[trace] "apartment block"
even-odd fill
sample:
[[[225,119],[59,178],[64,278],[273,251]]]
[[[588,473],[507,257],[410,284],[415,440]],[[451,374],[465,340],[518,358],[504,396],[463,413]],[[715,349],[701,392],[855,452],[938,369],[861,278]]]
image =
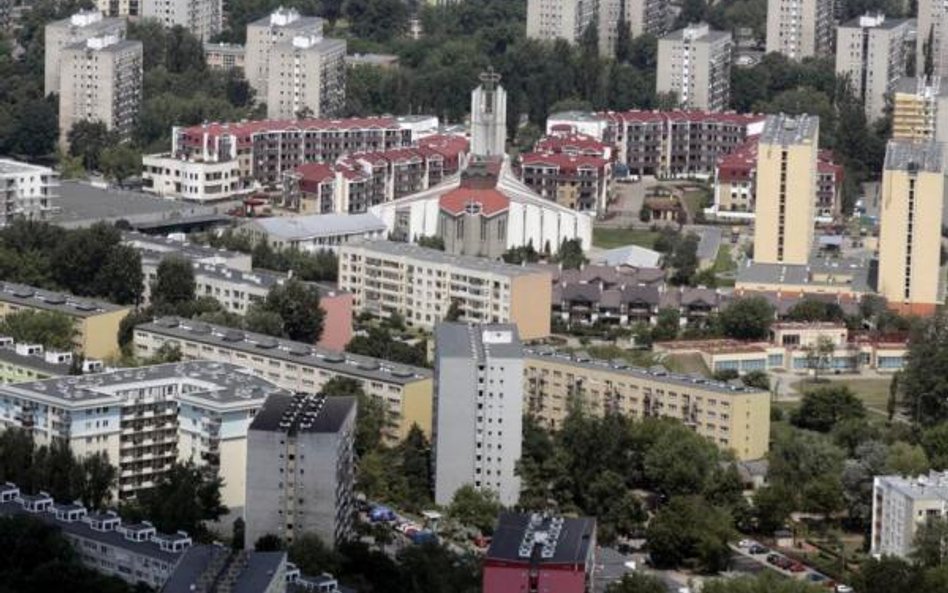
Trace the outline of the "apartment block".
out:
[[[18,218],[41,221],[47,221],[60,209],[56,205],[59,185],[58,174],[51,168],[29,164],[9,159],[0,159],[0,229]]]
[[[76,349],[87,357],[101,359],[112,357],[119,353],[117,338],[119,326],[122,320],[130,312],[130,308],[74,295],[43,290],[28,286],[0,282],[0,318],[15,312],[28,310],[39,311],[53,311],[65,314],[74,320],[75,330],[74,344]]]
[[[222,0],[141,0],[141,17],[155,19],[168,29],[179,25],[187,30],[201,41],[208,41],[222,30]]]
[[[528,38],[550,41],[561,39],[573,44],[578,42],[588,27],[596,21],[597,15],[601,2],[597,0],[529,0],[527,4],[527,21],[526,30]]]
[[[72,352],[47,351],[41,344],[15,343],[11,337],[0,336],[0,383],[16,383],[69,375],[74,361],[74,356]],[[101,372],[105,366],[101,361],[91,359],[82,361],[81,368],[83,374]]]
[[[141,15],[142,5],[143,0],[95,0],[96,9],[103,14],[109,17],[133,17]]]
[[[346,67],[345,63],[346,41],[342,39],[328,39],[319,34],[296,35],[290,40],[277,43],[270,48],[266,99],[268,117],[272,119],[291,119],[303,117],[331,117],[339,114],[345,102]]]
[[[237,70],[243,71],[245,66],[245,48],[243,45],[220,42],[216,43],[204,42],[204,52],[205,58],[208,68],[215,70],[220,70],[224,71]]]
[[[730,97],[730,71],[733,47],[731,32],[711,30],[707,23],[698,23],[673,32],[658,41],[658,63],[656,85],[656,93],[673,93],[682,109],[718,112],[727,109]]]
[[[192,361],[119,370],[103,373],[0,386],[2,423],[5,428],[19,428],[29,431],[37,444],[49,444],[56,440],[66,442],[77,457],[98,453],[105,453],[118,471],[117,495],[122,501],[153,486],[175,460],[209,467],[223,479],[222,502],[233,511],[240,512],[244,504],[246,468],[246,433],[252,419],[269,395],[287,392],[235,365],[209,361]]]
[[[142,156],[142,190],[164,197],[176,198],[192,202],[205,203],[248,197],[258,189],[251,181],[243,177],[237,159],[219,162],[208,162],[178,159],[166,154],[152,154]]]
[[[383,432],[391,443],[396,443],[407,435],[413,424],[417,424],[427,435],[431,435],[432,375],[430,370],[327,349],[311,345],[179,318],[162,318],[153,322],[135,326],[134,341],[136,352],[145,357],[153,355],[164,343],[178,347],[185,359],[204,359],[246,367],[259,376],[293,392],[318,394],[326,382],[335,377],[350,378],[360,383],[365,393],[383,402],[387,411],[387,422]]]
[[[604,56],[614,56],[619,23],[624,20],[632,38],[648,34],[660,36],[667,32],[670,19],[670,4],[665,0],[529,0],[527,4],[527,38],[551,41],[557,39],[562,39],[572,44],[578,43],[589,26],[597,26],[600,54]]]
[[[898,80],[905,74],[907,54],[906,41],[914,30],[914,21],[907,19],[887,19],[882,13],[874,15],[868,14],[855,18],[837,27],[836,56],[835,68],[838,76],[848,77],[854,94],[863,101],[868,120],[872,121],[885,115],[886,102],[895,88]]]
[[[76,123],[83,121],[100,122],[123,138],[129,138],[139,113],[142,98],[143,46],[139,41],[124,40],[116,34],[107,34],[65,46],[60,50],[61,74],[59,109],[60,143],[63,147],[68,146],[68,133]]]
[[[270,79],[270,52],[275,45],[292,40],[297,36],[322,35],[324,22],[320,17],[303,17],[296,9],[280,7],[269,15],[247,25],[246,39],[245,68],[246,78],[260,100],[270,97],[268,86]]]
[[[938,76],[930,78],[921,77],[915,78],[902,78],[896,83],[892,100],[893,105],[892,140],[925,141],[934,139],[941,143],[948,142],[948,80]]]
[[[919,527],[931,519],[948,517],[948,472],[931,471],[928,475],[921,475],[917,477],[893,476],[875,476],[873,482],[873,492],[871,546],[870,552],[874,555],[888,555],[909,558],[914,546],[914,538]]]
[[[453,303],[461,309],[461,321],[473,323],[516,323],[520,339],[529,340],[546,337],[550,334],[551,277],[549,272],[539,268],[511,265],[472,256],[457,256],[407,243],[384,241],[365,241],[341,246],[337,252],[339,259],[339,287],[353,294],[353,305],[356,310],[383,317],[398,313],[411,325],[431,329],[446,316]]]
[[[574,210],[592,212],[605,212],[608,196],[608,189],[612,174],[612,163],[604,157],[548,152],[532,152],[521,154],[519,160],[520,179],[531,189],[543,197]]]
[[[667,33],[673,20],[671,4],[668,0],[600,0],[598,7],[598,28],[600,55],[611,57],[615,55],[615,46],[618,35],[619,24],[623,19],[630,32],[630,38],[635,38],[645,34],[660,37]]]
[[[765,457],[768,449],[770,422],[770,396],[766,391],[670,373],[661,367],[646,369],[629,366],[622,362],[597,360],[581,354],[572,355],[545,348],[524,350],[524,395],[528,413],[552,429],[560,428],[567,415],[570,403],[579,400],[589,413],[601,415],[610,411],[634,418],[659,417],[677,419],[724,450],[731,450],[740,461]]]
[[[246,530],[245,545],[250,550],[261,536],[275,534],[289,544],[299,535],[313,532],[330,548],[351,537],[353,527],[355,466],[354,445],[356,402],[355,397],[332,397],[298,394],[271,396],[252,422],[248,433]]]
[[[930,38],[933,67],[932,76],[943,76],[948,75],[948,6],[937,0],[918,0],[917,6],[916,71],[919,75],[925,75],[924,70],[926,51]]]
[[[44,43],[45,50],[44,57],[44,91],[46,95],[60,92],[60,71],[62,58],[61,53],[64,47],[83,42],[89,39],[105,36],[116,36],[121,39],[125,37],[126,29],[126,20],[122,18],[105,18],[100,10],[80,11],[66,19],[50,22],[45,26]]]
[[[945,197],[944,168],[942,146],[936,142],[913,143],[891,140],[887,149],[880,194],[880,222],[878,292],[888,300],[889,306],[917,314],[931,314],[944,299],[939,287],[941,243],[941,228]]]
[[[767,9],[766,53],[775,52],[780,53],[791,59],[798,60],[808,57],[832,55],[834,20],[834,0],[768,0]]]
[[[819,130],[819,118],[812,115],[789,116],[782,114],[768,117],[759,141],[757,161],[754,248],[754,263],[777,264],[807,264],[813,240],[815,194],[818,182],[817,161]]]
[[[522,434],[524,360],[522,347],[516,326],[505,324],[480,325],[476,324],[442,323],[437,326],[435,333],[435,390],[433,436],[433,456],[435,460],[435,502],[440,505],[450,504],[456,491],[465,485],[496,492],[500,503],[507,507],[516,505],[519,499],[520,479],[516,472],[516,465],[520,457]]]

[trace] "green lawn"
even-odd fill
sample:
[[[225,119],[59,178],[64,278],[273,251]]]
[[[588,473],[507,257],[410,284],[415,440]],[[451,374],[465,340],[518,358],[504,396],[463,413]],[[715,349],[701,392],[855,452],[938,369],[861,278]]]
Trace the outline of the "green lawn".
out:
[[[632,244],[652,249],[656,240],[660,236],[658,232],[645,229],[613,228],[604,228],[600,227],[593,230],[593,245],[597,247],[608,249],[619,247]]]
[[[686,191],[683,196],[687,208],[692,218],[696,217],[698,213],[702,211],[705,206],[706,202],[707,191],[702,189],[698,189],[696,190]]]
[[[695,353],[689,354],[671,354],[666,356],[663,360],[663,364],[671,371],[684,374],[696,374],[708,377],[712,376],[710,371],[699,354]]]
[[[729,245],[722,243],[719,248],[713,268],[714,272],[718,274],[736,270],[737,264],[731,256],[731,249]]]
[[[866,379],[854,378],[852,379],[835,380],[829,383],[822,383],[813,386],[837,385],[841,384],[849,386],[852,390],[863,402],[869,408],[879,411],[883,413],[887,413],[887,404],[889,396],[889,391],[890,379]],[[804,380],[793,385],[794,388],[801,393],[810,387]]]

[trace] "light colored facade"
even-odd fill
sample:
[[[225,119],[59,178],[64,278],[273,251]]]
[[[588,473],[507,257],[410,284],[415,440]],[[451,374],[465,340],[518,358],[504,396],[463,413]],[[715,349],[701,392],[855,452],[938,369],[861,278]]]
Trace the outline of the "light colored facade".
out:
[[[478,156],[491,157],[502,156],[506,154],[505,144],[507,132],[506,128],[507,94],[503,87],[498,84],[500,76],[492,71],[481,74],[480,78],[482,83],[471,94],[471,153]]]
[[[878,292],[888,300],[889,306],[919,314],[930,314],[943,299],[939,292],[941,240],[941,228],[945,196],[944,168],[942,146],[936,142],[918,143],[893,141],[888,144],[880,194],[880,222]]]
[[[141,17],[155,19],[168,29],[180,25],[202,41],[207,41],[222,30],[222,0],[141,0]]]
[[[364,241],[339,247],[339,287],[353,294],[354,309],[385,317],[398,313],[411,325],[429,329],[444,319],[454,302],[461,310],[460,320],[473,323],[516,323],[520,339],[528,340],[546,337],[550,335],[551,273],[542,269],[504,264],[471,256],[453,256],[437,250],[424,248],[411,244],[386,241]]]
[[[0,159],[0,212],[0,229],[20,217],[31,220],[48,221],[58,209],[56,202],[58,195],[58,173],[49,168],[25,163],[9,159]]]
[[[678,419],[699,434],[706,437],[722,449],[733,451],[739,460],[758,459],[767,455],[770,429],[770,394],[753,388],[736,387],[709,380],[644,369],[541,349],[526,351],[524,357],[524,395],[528,413],[553,429],[559,428],[567,416],[571,401],[580,401],[587,412],[598,415],[614,412],[637,419],[654,416]]]
[[[916,62],[916,73],[923,76],[925,62],[926,48],[931,39],[931,51],[933,66],[932,76],[943,76],[948,75],[948,7],[942,0],[918,0],[917,7]]]
[[[275,534],[289,544],[300,534],[315,533],[324,544],[332,548],[352,535],[355,472],[354,461],[354,436],[357,404],[354,397],[326,397],[300,394],[270,396],[251,424],[248,434],[245,546],[250,550],[261,536]]]
[[[819,119],[813,115],[787,116],[781,115],[769,116],[759,142],[757,162],[754,249],[754,262],[768,264],[807,264],[813,240],[815,197],[817,186],[817,162],[819,131]]]
[[[222,503],[238,513],[244,505],[246,462],[246,434],[251,420],[270,394],[286,393],[238,366],[207,361],[195,361],[134,368],[82,376],[0,386],[3,427],[28,429],[37,444],[49,444],[58,438],[66,442],[77,457],[104,452],[118,471],[117,497],[125,499],[153,486],[174,461],[193,461],[196,465],[212,467],[223,479]]]
[[[934,518],[948,516],[948,472],[932,472],[927,475],[921,475],[915,478],[899,476],[875,476],[873,482],[873,497],[871,543],[871,555],[890,555],[908,558],[913,550],[914,538],[919,527]]]
[[[177,159],[168,154],[152,154],[142,156],[142,177],[144,190],[164,197],[172,197],[195,202],[209,202],[234,199],[238,197],[251,194],[255,189],[252,185],[242,181],[238,161],[234,160],[219,162],[205,162]]]
[[[217,43],[206,42],[204,45],[204,53],[208,68],[215,70],[221,70],[225,71],[236,70],[244,71],[245,61],[245,49],[243,45],[226,43],[221,42]]]
[[[672,20],[671,11],[671,3],[667,0],[599,0],[598,12],[599,16],[599,27],[598,31],[601,56],[615,56],[615,46],[618,35],[618,30],[623,8],[626,24],[630,32],[630,39],[649,34],[660,37],[666,33]]]
[[[143,46],[141,42],[121,39],[117,34],[108,34],[63,47],[60,52],[61,73],[59,109],[60,145],[64,148],[68,146],[68,133],[76,123],[82,121],[101,122],[124,139],[129,138],[139,113],[142,98]]]
[[[38,311],[56,311],[71,317],[74,321],[76,333],[74,339],[75,348],[87,357],[101,359],[112,357],[119,353],[117,335],[121,320],[130,313],[130,308],[63,293],[55,293],[23,285],[0,282],[0,319],[13,312],[29,310]]]
[[[550,41],[561,39],[575,45],[582,37],[587,28],[595,21],[600,5],[600,0],[528,0],[527,5],[527,21],[526,30],[528,38]]]
[[[163,318],[154,322],[137,326],[134,333],[135,352],[144,357],[153,355],[165,344],[177,346],[185,359],[204,359],[224,363],[233,363],[249,369],[257,375],[293,392],[317,394],[325,383],[335,377],[351,378],[359,382],[366,394],[379,400],[386,405],[387,419],[384,433],[390,443],[396,443],[407,435],[413,424],[417,424],[427,436],[431,434],[432,376],[429,370],[317,347],[311,345],[184,319]]]
[[[808,57],[830,55],[832,50],[834,21],[834,8],[835,4],[833,0],[768,0],[767,9],[766,51],[780,53],[791,59],[798,60]]]
[[[671,4],[666,0],[529,0],[527,4],[527,38],[551,41],[561,38],[572,44],[578,43],[589,26],[597,25],[600,53],[604,56],[614,56],[619,23],[623,16],[632,38],[647,34],[662,36],[668,29]]]
[[[658,41],[658,61],[656,87],[657,93],[674,93],[682,109],[710,111],[724,111],[728,106],[730,95],[730,70],[733,45],[731,32],[712,31],[706,23],[699,23],[673,32]]]
[[[907,19],[887,19],[882,13],[875,15],[867,14],[848,21],[837,28],[836,55],[835,67],[838,76],[849,77],[853,92],[863,101],[867,117],[870,121],[884,117],[887,99],[895,89],[897,81],[905,74],[907,57],[906,42],[914,27],[914,21]]]
[[[457,489],[468,484],[497,493],[499,502],[506,507],[515,506],[519,500],[520,479],[516,474],[516,465],[521,455],[524,363],[522,347],[515,325],[492,325],[441,323],[435,330],[435,386],[433,452],[435,463],[435,502],[440,505],[450,504]]]
[[[260,101],[270,96],[268,90],[270,58],[271,49],[278,43],[290,41],[296,36],[322,35],[324,21],[317,17],[303,17],[294,9],[279,8],[269,15],[247,25],[245,63],[245,74],[250,85],[256,92]]]
[[[119,18],[104,18],[101,11],[95,10],[81,11],[68,18],[48,23],[45,27],[44,38],[44,91],[47,95],[60,92],[60,81],[61,53],[64,47],[105,35],[114,35],[124,39],[126,31],[126,20]]]
[[[272,119],[293,119],[301,117],[331,117],[339,114],[345,103],[346,68],[345,59],[347,45],[345,40],[324,38],[321,34],[295,35],[291,40],[276,44],[270,49],[266,100],[268,117]]]
[[[105,15],[111,17],[139,16],[141,13],[143,0],[95,0],[96,9]]]
[[[69,352],[46,351],[42,345],[38,344],[14,343],[12,338],[0,336],[0,383],[18,383],[68,375],[73,362],[73,354]],[[91,359],[83,361],[82,368],[83,374],[88,373],[101,372],[103,368],[103,362]]]
[[[941,143],[948,142],[948,79],[937,76],[930,79],[920,78],[902,78],[897,83],[893,95],[892,140],[924,141],[934,139]]]

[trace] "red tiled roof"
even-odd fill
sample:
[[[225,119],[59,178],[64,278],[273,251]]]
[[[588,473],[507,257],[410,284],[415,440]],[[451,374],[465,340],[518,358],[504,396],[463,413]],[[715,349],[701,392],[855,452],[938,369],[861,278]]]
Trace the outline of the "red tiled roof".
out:
[[[509,199],[497,189],[471,189],[459,187],[446,193],[440,197],[439,204],[440,208],[454,215],[462,214],[470,203],[479,203],[482,215],[489,216],[508,210],[509,205]]]
[[[242,146],[248,144],[252,135],[263,132],[290,130],[345,130],[368,129],[401,129],[398,123],[394,118],[384,117],[369,117],[363,118],[328,119],[282,120],[261,120],[242,122],[204,124],[185,128],[182,132],[184,136],[184,141],[190,144],[200,144],[205,134],[211,137],[226,135],[235,135],[238,139],[238,145]]]
[[[672,122],[680,123],[685,122],[728,123],[740,125],[745,125],[764,120],[766,116],[761,114],[743,114],[728,112],[686,111],[679,110],[667,111],[653,111],[631,110],[622,112],[609,112],[602,114],[615,121],[623,121],[629,123]]]
[[[546,153],[534,152],[521,155],[521,166],[532,166],[543,165],[556,167],[562,172],[567,173],[574,172],[580,168],[591,168],[600,171],[610,162],[607,159],[595,156],[579,155],[571,155],[560,153]]]
[[[604,143],[599,141],[588,135],[577,133],[553,133],[537,141],[536,152],[574,153],[601,156],[607,152],[608,146]]]
[[[335,177],[334,167],[328,164],[315,162],[305,164],[298,167],[295,170],[301,177],[299,181],[300,190],[307,193],[317,193],[321,184],[328,182],[333,181]]]
[[[749,180],[756,165],[758,150],[758,137],[753,136],[730,153],[719,157],[717,163],[717,178],[719,182],[727,183],[738,180]]]

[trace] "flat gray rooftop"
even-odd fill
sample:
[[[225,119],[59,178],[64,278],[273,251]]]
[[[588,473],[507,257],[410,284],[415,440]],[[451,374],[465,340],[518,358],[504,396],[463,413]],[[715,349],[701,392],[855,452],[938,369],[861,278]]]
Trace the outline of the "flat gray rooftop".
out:
[[[124,242],[145,253],[160,254],[178,254],[192,261],[199,260],[231,259],[240,258],[250,258],[250,254],[246,254],[221,248],[216,248],[196,243],[175,240],[159,235],[151,235],[133,231],[126,231],[121,234]]]
[[[26,163],[10,159],[0,159],[0,175],[14,175],[22,173],[43,173],[53,175],[53,171],[47,168]]]
[[[30,369],[41,372],[50,376],[59,376],[68,374],[70,369],[70,364],[55,363],[47,362],[44,356],[19,354],[12,348],[0,347],[0,362],[6,362],[18,367]]]
[[[395,257],[403,257],[431,263],[452,266],[459,270],[486,272],[513,277],[547,272],[541,268],[526,265],[522,266],[514,265],[475,256],[451,255],[439,250],[422,247],[416,244],[383,240],[363,240],[352,241],[339,247],[340,253],[354,248]]]
[[[162,588],[162,593],[193,593],[200,578],[209,568],[213,570],[212,563],[232,554],[230,547],[214,544],[194,545],[185,551],[174,571]],[[286,552],[263,552],[251,551],[245,565],[237,576],[231,590],[235,593],[257,593],[267,590],[281,563],[285,562]]]
[[[515,324],[486,324],[482,325],[446,322],[438,324],[435,330],[435,345],[437,356],[449,358],[468,358],[479,361],[483,361],[493,358],[519,358],[523,356],[523,348]]]
[[[90,226],[99,221],[112,222],[124,219],[133,224],[139,224],[182,219],[192,216],[218,214],[212,207],[196,205],[152,196],[142,193],[116,189],[105,189],[86,183],[74,181],[61,181],[58,193],[57,205],[60,209],[52,221],[60,226],[71,227]]]
[[[125,401],[125,397],[115,393],[139,383],[165,383],[170,382],[189,383],[199,388],[177,397],[222,407],[252,402],[262,403],[270,394],[290,393],[265,380],[252,374],[245,368],[234,364],[197,360],[117,370],[103,373],[64,377],[0,386],[0,394],[8,396],[33,398],[69,406],[81,406],[90,402],[106,401],[115,404]]]
[[[948,79],[938,76],[934,76],[931,81],[931,85],[927,84],[923,77],[902,77],[897,80],[895,87],[894,92],[919,95],[928,94],[939,96],[943,96],[948,94]]]
[[[924,142],[897,141],[893,140],[887,144],[884,169],[888,170],[917,171],[940,173],[943,169],[941,144],[933,140]]]
[[[25,285],[0,282],[0,301],[30,308],[61,312],[73,317],[90,317],[102,314],[128,309],[129,307],[113,304],[106,301],[76,296],[69,293],[63,293],[45,290]]]
[[[270,236],[290,241],[297,240],[305,240],[320,237],[383,231],[388,227],[377,217],[369,212],[359,214],[325,214],[278,217],[255,218],[247,222],[244,227],[256,228]]]
[[[791,116],[793,115],[780,114],[767,116],[763,131],[760,137],[760,144],[775,144],[783,146],[787,146],[808,143],[813,143],[817,142],[819,120],[817,116],[807,115]]]
[[[342,427],[345,421],[355,410],[357,400],[353,397],[343,396],[324,397],[317,395],[296,394],[292,396],[284,395],[269,397],[252,422],[249,430],[277,432],[292,434],[303,432],[310,433],[337,433]]]
[[[878,479],[906,497],[915,500],[940,500],[948,502],[948,472],[930,471],[928,475],[923,475],[916,478],[895,475],[885,476],[878,476]]]
[[[432,371],[423,368],[400,364],[370,357],[335,351],[312,345],[190,320],[173,317],[164,317],[153,322],[139,325],[135,329],[167,337],[196,342],[247,353],[262,357],[273,358],[300,365],[320,368],[336,373],[370,380],[402,385],[430,378]]]
[[[777,264],[750,262],[738,269],[737,282],[769,284],[806,285],[831,287],[848,286],[855,292],[868,292],[869,261],[857,259],[820,259],[814,258],[806,265]],[[817,275],[844,276],[852,277],[850,281],[826,282],[813,277]]]

